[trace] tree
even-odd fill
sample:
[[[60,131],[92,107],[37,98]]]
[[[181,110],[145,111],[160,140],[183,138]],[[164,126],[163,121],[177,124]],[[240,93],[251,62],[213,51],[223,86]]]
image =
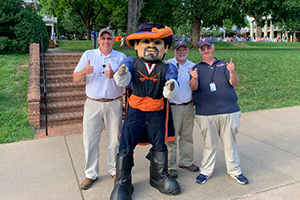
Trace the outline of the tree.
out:
[[[44,44],[44,51],[46,51],[49,45],[49,38],[47,34],[45,23],[42,21],[42,17],[37,14],[32,8],[31,6],[23,6],[23,0],[0,0],[0,16],[2,16],[0,19],[0,49],[1,53],[12,53],[16,52],[25,53],[29,52],[29,47],[30,43],[41,43],[41,23],[42,25],[43,36]]]
[[[79,16],[80,19],[86,30],[88,40],[92,39],[91,38],[91,31],[94,24],[92,23],[96,22],[96,20],[100,14],[100,13],[106,9],[108,10],[112,10],[114,5],[118,3],[118,1],[116,0],[40,0],[43,6],[44,12],[47,12],[47,14],[51,14],[55,15],[60,19],[62,19],[62,15],[67,9],[71,9],[71,12],[75,15]]]
[[[128,0],[128,12],[127,29],[127,35],[132,34],[130,33],[135,33],[138,29],[139,19],[142,6],[143,2],[143,0]]]
[[[188,18],[183,18],[184,21],[188,20],[192,21],[193,32],[192,37],[193,38],[191,48],[198,48],[198,43],[200,36],[201,27],[222,27],[225,19],[229,19],[233,21],[237,26],[241,26],[245,25],[245,20],[244,22],[245,15],[240,4],[238,0],[216,0],[212,1],[202,0],[182,0],[179,5],[181,5],[180,10],[182,10],[182,14]]]

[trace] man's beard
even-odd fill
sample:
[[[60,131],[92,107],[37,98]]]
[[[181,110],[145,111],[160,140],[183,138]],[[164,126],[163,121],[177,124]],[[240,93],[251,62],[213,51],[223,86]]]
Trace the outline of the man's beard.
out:
[[[159,53],[159,50],[155,47],[148,47],[144,49],[144,59],[147,60],[156,60]],[[155,55],[152,53],[145,54],[148,53],[146,51],[150,48],[156,51],[156,55]]]

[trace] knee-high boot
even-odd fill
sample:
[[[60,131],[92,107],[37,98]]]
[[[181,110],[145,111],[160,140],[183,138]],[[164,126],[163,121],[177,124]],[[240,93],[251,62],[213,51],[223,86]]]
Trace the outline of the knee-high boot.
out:
[[[150,162],[150,185],[154,187],[160,191],[162,193],[170,195],[176,195],[180,193],[180,187],[177,181],[170,176],[167,172],[168,166],[167,167],[168,160],[167,156],[168,152],[166,151],[161,151],[163,152],[158,151],[154,151],[151,148],[147,157],[149,158]]]
[[[120,156],[118,153],[117,157],[116,166],[116,177],[113,190],[110,197],[111,200],[131,200],[131,195],[133,192],[133,188],[131,178],[131,171],[134,164],[133,161],[133,156]]]

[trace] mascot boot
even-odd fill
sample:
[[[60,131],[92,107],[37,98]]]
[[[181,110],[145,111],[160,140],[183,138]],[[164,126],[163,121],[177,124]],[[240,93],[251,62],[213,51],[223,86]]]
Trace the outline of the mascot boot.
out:
[[[116,177],[115,181],[114,188],[111,194],[110,200],[131,200],[131,196],[133,192],[133,188],[131,178],[131,171],[134,164],[133,161],[133,156],[120,156],[118,153],[116,163]]]
[[[151,186],[156,188],[157,189],[162,193],[170,195],[176,195],[180,193],[180,187],[177,181],[170,176],[167,172],[168,167],[167,164],[168,161],[167,156],[168,152],[166,151],[161,152],[150,149],[149,153],[147,157],[150,161],[150,184]]]

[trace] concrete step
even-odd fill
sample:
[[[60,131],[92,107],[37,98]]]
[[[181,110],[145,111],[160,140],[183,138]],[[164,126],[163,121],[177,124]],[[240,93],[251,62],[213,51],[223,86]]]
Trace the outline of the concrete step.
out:
[[[50,114],[61,113],[82,112],[83,110],[85,100],[78,100],[80,101],[75,101],[57,102],[47,103],[47,113]],[[45,114],[45,104],[41,104],[40,107],[40,113]]]
[[[67,112],[63,113],[47,114],[47,122],[48,127],[52,127],[57,126],[71,124],[82,123],[83,116],[83,112]],[[41,128],[44,128],[45,126],[45,115],[41,114],[40,118],[41,122]]]

